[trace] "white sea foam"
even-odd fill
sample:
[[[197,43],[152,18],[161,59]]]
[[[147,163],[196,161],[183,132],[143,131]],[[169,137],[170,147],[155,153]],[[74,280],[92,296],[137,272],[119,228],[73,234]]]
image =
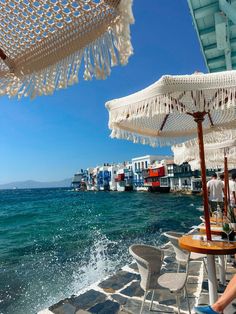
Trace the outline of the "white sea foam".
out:
[[[96,231],[95,235],[95,241],[90,249],[90,257],[87,263],[82,265],[79,270],[75,270],[73,274],[73,281],[71,289],[77,293],[82,289],[96,282],[101,280],[110,273],[115,271],[118,263],[120,262],[117,255],[116,261],[110,259],[108,253],[109,247],[117,243],[113,242],[107,239],[107,237],[103,235]]]
[[[82,264],[79,262],[72,262],[67,265],[67,270],[71,269],[72,271],[71,281],[70,284],[62,285],[60,290],[55,294],[52,293],[52,291],[48,292],[45,296],[44,302],[38,303],[36,310],[38,311],[48,307],[72,295],[77,295],[86,290],[90,286],[102,280],[107,276],[115,271],[122,261],[122,257],[117,253],[113,258],[109,258],[109,251],[112,247],[117,245],[117,243],[110,240],[105,236],[98,231],[94,231],[94,242],[89,250],[89,257],[83,258],[81,255],[81,260],[85,260]],[[65,268],[62,270],[65,271]],[[43,285],[42,288],[43,291]]]

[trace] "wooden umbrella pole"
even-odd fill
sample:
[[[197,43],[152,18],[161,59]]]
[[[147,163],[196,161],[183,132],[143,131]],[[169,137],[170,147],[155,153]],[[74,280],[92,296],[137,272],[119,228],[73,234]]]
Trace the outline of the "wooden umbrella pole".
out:
[[[224,158],[224,213],[227,217],[228,209],[228,184],[229,180],[228,175],[228,168],[227,157],[225,153]]]
[[[3,50],[0,48],[0,58],[3,60],[5,60],[7,57]]]
[[[204,148],[203,135],[202,122],[204,121],[204,117],[206,114],[206,112],[197,112],[192,114],[197,125],[198,140],[199,146],[199,153],[201,170],[202,184],[203,197],[204,205],[204,214],[205,220],[206,232],[207,240],[211,241],[210,219],[209,211],[207,186],[206,175],[205,157]]]

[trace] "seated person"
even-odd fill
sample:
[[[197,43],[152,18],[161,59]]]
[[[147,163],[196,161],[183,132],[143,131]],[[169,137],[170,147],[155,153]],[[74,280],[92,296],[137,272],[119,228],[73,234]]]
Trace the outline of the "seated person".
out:
[[[236,276],[235,274],[228,284],[224,292],[216,302],[211,306],[198,306],[194,308],[195,312],[199,314],[219,314],[223,313],[224,309],[236,298]]]

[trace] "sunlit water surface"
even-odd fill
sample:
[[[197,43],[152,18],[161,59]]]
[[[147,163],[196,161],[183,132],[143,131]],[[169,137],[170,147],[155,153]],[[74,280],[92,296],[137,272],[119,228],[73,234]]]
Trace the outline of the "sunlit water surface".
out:
[[[129,245],[133,243],[142,243],[157,244],[162,231],[171,230],[188,231],[189,227],[198,223],[202,202],[199,196],[185,196],[170,194],[165,194],[125,192],[75,192],[63,189],[32,189],[30,190],[10,190],[0,191],[0,314],[32,314],[55,303],[64,298],[76,293],[87,286],[97,281],[130,261],[128,250]]]

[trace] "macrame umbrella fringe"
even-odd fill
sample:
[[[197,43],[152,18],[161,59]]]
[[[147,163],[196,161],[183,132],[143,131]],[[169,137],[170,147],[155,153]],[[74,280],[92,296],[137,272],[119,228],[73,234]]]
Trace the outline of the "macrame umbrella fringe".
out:
[[[235,122],[229,130],[221,130],[214,132],[208,134],[204,136],[205,148],[206,163],[209,168],[222,168],[224,164],[224,155],[226,154],[228,158],[228,162],[232,167],[236,167],[236,137]],[[172,146],[172,150],[174,154],[174,162],[177,164],[181,164],[185,162],[189,162],[193,170],[199,169],[199,156],[198,139],[194,138],[183,143],[174,145]]]
[[[189,136],[184,137],[180,138],[176,137],[177,138],[171,137],[151,137],[142,135],[127,131],[113,128],[113,129],[110,135],[111,138],[123,139],[131,141],[136,144],[139,144],[148,145],[152,147],[165,146],[169,146],[178,143],[182,142],[181,141],[189,139]],[[191,136],[194,137],[194,135]]]
[[[132,10],[132,0],[121,0],[117,7],[117,16],[110,24],[104,33],[99,37],[86,46],[79,49],[73,44],[68,43],[67,49],[72,52],[66,57],[60,60],[60,55],[55,54],[52,64],[38,71],[31,71],[36,60],[33,60],[34,64],[30,65],[31,59],[25,61],[25,64],[19,67],[15,64],[14,72],[10,71],[1,74],[0,79],[0,95],[6,94],[10,97],[18,96],[19,99],[24,96],[28,96],[34,99],[36,96],[52,94],[57,89],[65,88],[69,85],[73,85],[79,81],[79,73],[81,69],[81,65],[83,62],[84,70],[83,76],[85,80],[100,79],[104,79],[110,75],[111,68],[117,64],[126,65],[130,56],[134,53],[131,42],[130,30],[130,26],[134,21]]]

